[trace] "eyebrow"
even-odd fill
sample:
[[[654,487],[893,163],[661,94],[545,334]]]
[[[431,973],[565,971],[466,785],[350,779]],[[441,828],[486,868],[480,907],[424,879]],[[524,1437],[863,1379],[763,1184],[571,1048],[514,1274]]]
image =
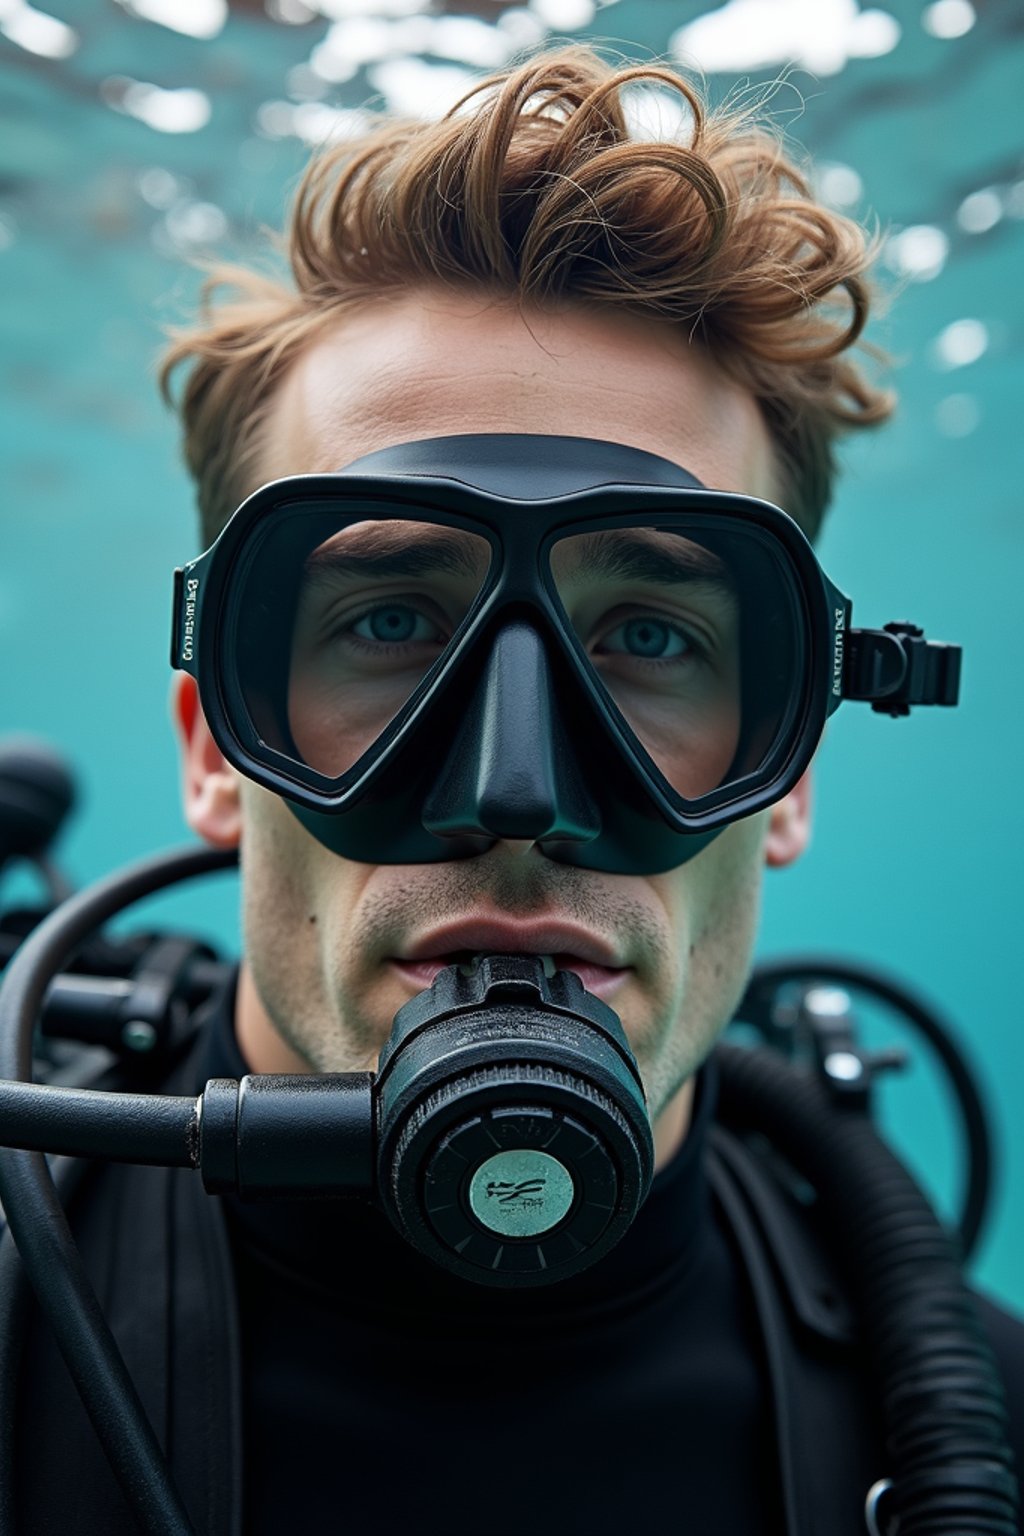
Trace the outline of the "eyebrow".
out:
[[[399,533],[395,528],[367,525],[341,546],[332,540],[314,550],[304,563],[307,576],[314,580],[328,581],[339,576],[407,577],[442,572],[479,578],[482,573],[480,560],[464,535],[432,528],[426,535],[409,542],[407,533]]]
[[[644,539],[620,534],[603,533],[585,536],[571,575],[591,576],[595,575],[634,579],[663,585],[698,584],[731,596],[735,596],[735,587],[727,567],[721,559],[702,547],[673,534],[666,535],[670,543],[655,545]]]

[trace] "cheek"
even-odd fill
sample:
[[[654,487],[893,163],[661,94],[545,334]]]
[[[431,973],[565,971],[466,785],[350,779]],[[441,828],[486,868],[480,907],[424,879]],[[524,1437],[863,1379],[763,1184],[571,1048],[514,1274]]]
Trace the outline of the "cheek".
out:
[[[731,901],[741,894],[759,886],[770,813],[762,812],[729,825],[694,858],[678,868],[650,878],[650,883],[662,905],[672,914],[695,914]]]
[[[245,952],[255,971],[267,977],[289,978],[290,987],[300,986],[318,996],[323,990],[323,957],[327,949],[338,944],[344,931],[342,916],[352,906],[361,866],[351,865],[322,848],[295,817],[285,801],[248,781],[242,795],[243,827],[241,846],[242,887]]]
[[[247,882],[272,878],[277,885],[282,901],[290,904],[312,879],[310,852],[313,842],[281,798],[243,778],[240,785],[240,794],[243,826],[241,852]]]
[[[242,877],[244,954],[265,1019],[288,1046],[317,1071],[363,1071],[371,1064],[372,1048],[381,1045],[375,1016],[367,1020],[362,1007],[364,987],[360,969],[360,945],[354,919],[373,867],[349,862],[325,850],[306,831],[283,800],[247,782],[243,796]]]
[[[745,986],[758,926],[765,840],[768,821],[766,812],[730,826],[705,852],[714,855],[701,872],[699,891],[699,913],[695,913],[694,944],[701,961],[698,972],[702,987],[712,996],[722,1026],[732,1014]]]
[[[259,922],[259,943],[285,953],[291,948],[303,952],[337,946],[344,941],[352,912],[373,867],[343,859],[321,846],[303,826],[283,799],[247,780],[241,780],[242,836],[241,840],[242,888],[247,918]]]
[[[242,875],[243,924],[246,952],[257,971],[308,968],[316,947],[317,914],[314,873],[304,844],[310,839],[285,805],[266,791],[247,783],[242,794],[243,828],[240,852]]]
[[[757,927],[768,812],[731,825],[703,851],[680,869],[654,879],[680,943],[688,946],[683,958],[687,1009],[692,1007],[708,1030],[716,1030],[725,1024],[740,996],[746,980]]]

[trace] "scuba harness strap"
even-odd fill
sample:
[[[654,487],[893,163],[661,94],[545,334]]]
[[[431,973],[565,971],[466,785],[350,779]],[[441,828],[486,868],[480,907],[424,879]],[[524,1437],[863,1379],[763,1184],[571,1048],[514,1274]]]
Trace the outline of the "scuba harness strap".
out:
[[[709,1139],[707,1172],[714,1199],[730,1236],[749,1290],[760,1332],[774,1429],[784,1536],[864,1536],[864,1498],[878,1474],[881,1447],[857,1353],[858,1333],[839,1276],[799,1207],[792,1206],[781,1188],[767,1175],[758,1156],[735,1132],[715,1123]]]

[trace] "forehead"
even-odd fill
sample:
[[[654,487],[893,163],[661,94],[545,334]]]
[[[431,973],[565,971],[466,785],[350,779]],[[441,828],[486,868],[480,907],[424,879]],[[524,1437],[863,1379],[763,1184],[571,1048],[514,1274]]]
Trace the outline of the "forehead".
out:
[[[337,470],[364,454],[395,443],[456,433],[529,432],[599,438],[655,452],[687,468],[708,486],[778,499],[769,435],[755,399],[678,330],[649,319],[579,306],[540,311],[482,296],[431,290],[380,299],[346,315],[310,343],[288,372],[267,414],[256,484],[286,475]]]

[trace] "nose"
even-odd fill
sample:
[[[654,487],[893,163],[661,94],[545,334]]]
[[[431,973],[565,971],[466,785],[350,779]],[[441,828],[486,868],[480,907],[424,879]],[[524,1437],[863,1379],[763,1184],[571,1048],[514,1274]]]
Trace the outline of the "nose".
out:
[[[492,647],[451,748],[424,803],[423,826],[437,836],[469,836],[533,844],[545,840],[588,842],[600,836],[602,819],[587,786],[556,695],[551,667],[542,636],[529,624],[517,620],[503,625],[494,635]]]

